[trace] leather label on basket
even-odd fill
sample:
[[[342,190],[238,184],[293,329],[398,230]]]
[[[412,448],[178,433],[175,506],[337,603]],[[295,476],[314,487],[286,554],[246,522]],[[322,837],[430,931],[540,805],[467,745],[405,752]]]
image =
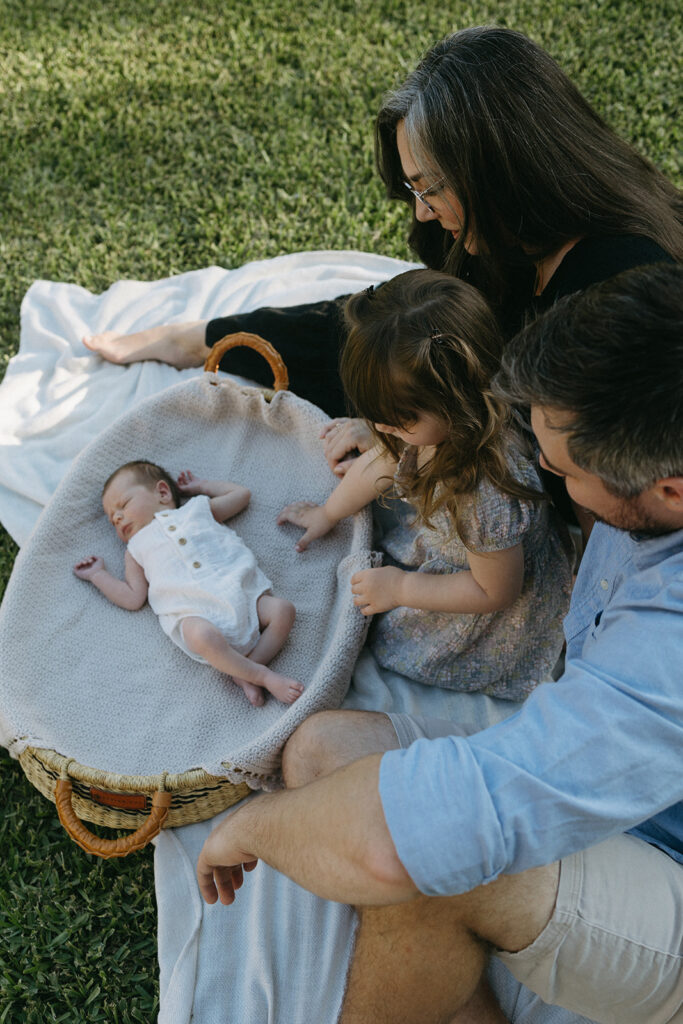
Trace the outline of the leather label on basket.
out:
[[[92,800],[100,804],[120,809],[141,810],[146,810],[147,799],[144,794],[122,794],[109,792],[90,787],[90,795]]]

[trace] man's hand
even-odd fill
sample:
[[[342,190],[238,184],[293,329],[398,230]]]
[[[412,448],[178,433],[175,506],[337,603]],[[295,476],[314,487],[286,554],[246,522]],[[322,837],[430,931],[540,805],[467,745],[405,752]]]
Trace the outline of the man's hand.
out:
[[[233,828],[232,815],[215,828],[204,844],[199,856],[196,870],[199,887],[202,896],[208,904],[214,904],[218,899],[224,905],[231,905],[234,901],[236,892],[243,884],[243,872],[254,870],[258,860],[241,851],[238,845],[231,842],[231,832]]]
[[[73,568],[74,574],[80,579],[88,581],[92,581],[93,577],[100,572],[105,569],[105,563],[101,557],[93,555],[79,561]]]
[[[310,543],[328,533],[336,523],[330,519],[324,507],[305,501],[299,501],[291,504],[282,509],[277,518],[277,525],[289,523],[305,528],[305,532],[295,545],[295,549],[300,552],[306,550]]]
[[[371,431],[367,424],[364,420],[341,417],[333,420],[324,427],[320,434],[323,444],[324,455],[331,469],[338,477],[343,477],[355,459],[346,457],[352,452],[364,453],[373,447],[376,443]]]
[[[354,604],[359,607],[362,614],[367,616],[390,610],[403,604],[401,597],[401,589],[406,572],[392,566],[362,570],[354,574],[351,579],[351,587],[354,598]]]
[[[384,818],[378,787],[381,752],[363,758],[301,787],[263,794],[245,802],[225,819],[207,838],[197,862],[197,879],[202,896],[209,903],[231,904],[244,879],[243,871],[252,869],[258,859],[322,898],[357,905],[376,905],[401,902],[415,898],[417,889],[399,859]]]

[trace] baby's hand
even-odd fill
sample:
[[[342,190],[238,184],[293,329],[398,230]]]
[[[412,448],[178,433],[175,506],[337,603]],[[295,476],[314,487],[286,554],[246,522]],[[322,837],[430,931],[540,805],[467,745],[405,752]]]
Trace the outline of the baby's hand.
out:
[[[105,569],[105,564],[102,558],[98,556],[90,556],[76,563],[73,568],[73,572],[78,578],[89,581],[99,572]]]
[[[363,570],[354,574],[351,579],[351,588],[354,595],[354,604],[359,607],[362,614],[367,616],[390,610],[402,604],[400,592],[404,571],[392,566],[388,566]]]
[[[291,504],[282,509],[277,518],[277,524],[282,525],[288,522],[298,526],[304,527],[306,531],[296,544],[295,549],[300,552],[304,551],[311,542],[327,534],[335,524],[331,521],[323,507],[310,502],[300,501]]]
[[[177,484],[179,489],[184,495],[193,496],[204,493],[203,488],[203,481],[195,477],[191,470],[184,470],[179,475],[177,479]]]

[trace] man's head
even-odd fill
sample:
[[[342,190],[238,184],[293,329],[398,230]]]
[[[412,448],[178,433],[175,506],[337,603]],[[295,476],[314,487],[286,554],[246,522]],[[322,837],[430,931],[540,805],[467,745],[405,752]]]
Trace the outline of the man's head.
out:
[[[622,529],[662,533],[683,527],[683,266],[660,264],[628,271],[563,300],[521,332],[507,347],[494,389],[511,404],[531,407],[532,425],[542,450],[542,463],[565,478],[570,497],[601,519]]]
[[[163,468],[149,462],[139,460],[125,464],[114,471],[104,484],[102,498],[104,511],[114,526],[121,540],[126,542],[137,532],[152,521],[156,512],[166,508],[176,508],[180,503],[180,493],[174,480]]]

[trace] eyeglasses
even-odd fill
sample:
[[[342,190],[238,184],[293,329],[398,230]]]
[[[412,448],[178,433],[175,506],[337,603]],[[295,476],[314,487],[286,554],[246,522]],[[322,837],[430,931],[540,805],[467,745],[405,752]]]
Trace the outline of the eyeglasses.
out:
[[[425,197],[428,196],[432,197],[436,195],[442,190],[442,186],[445,179],[443,175],[438,181],[420,192],[413,187],[408,181],[403,181],[404,187],[410,191],[415,198],[419,201],[431,212],[435,212],[433,207]]]

